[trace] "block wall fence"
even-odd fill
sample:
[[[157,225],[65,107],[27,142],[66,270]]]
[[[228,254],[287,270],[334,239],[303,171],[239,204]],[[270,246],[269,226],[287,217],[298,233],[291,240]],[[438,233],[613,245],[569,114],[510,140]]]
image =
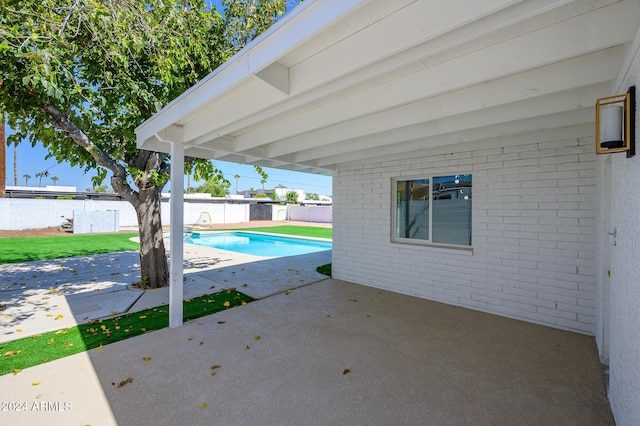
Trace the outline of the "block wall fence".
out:
[[[336,278],[586,334],[594,334],[596,321],[595,232],[597,195],[596,190],[596,164],[592,138],[537,142],[521,141],[517,145],[499,146],[499,142],[435,149],[406,158],[395,158],[343,165],[334,173],[334,219],[333,274]],[[392,178],[437,175],[450,175],[471,173],[473,181],[472,216],[472,251],[440,248],[391,242]]]
[[[119,226],[124,227],[137,227],[137,216],[131,204],[125,201],[91,200],[20,199],[13,198],[0,199],[0,230],[17,230],[32,229],[61,226],[68,219],[73,219],[73,210],[86,211],[96,211],[119,210]],[[208,213],[212,223],[216,224],[249,222],[250,218],[249,204],[235,204],[194,203],[184,203],[184,225],[196,223],[202,212]],[[295,220],[308,221],[331,222],[331,206],[326,207],[296,207]],[[293,213],[287,209],[295,206],[279,205],[272,205],[272,220],[277,221],[288,219]],[[162,202],[162,225],[170,225],[170,215],[169,202]]]

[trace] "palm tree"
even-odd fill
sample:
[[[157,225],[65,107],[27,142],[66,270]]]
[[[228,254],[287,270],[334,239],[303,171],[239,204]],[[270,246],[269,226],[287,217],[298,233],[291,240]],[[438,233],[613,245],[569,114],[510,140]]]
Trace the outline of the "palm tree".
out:
[[[28,174],[24,174],[23,176],[25,179],[25,186],[28,186],[28,179],[32,177],[32,176]]]
[[[236,195],[238,192],[238,181],[240,177],[240,176],[236,174],[234,177],[236,181]]]
[[[36,177],[39,178],[39,182],[38,186],[41,187],[42,185],[42,178],[46,176],[47,172],[38,172],[40,173],[36,173]]]
[[[60,179],[56,176],[52,176],[51,179],[52,181],[54,186],[56,186],[57,182]]]

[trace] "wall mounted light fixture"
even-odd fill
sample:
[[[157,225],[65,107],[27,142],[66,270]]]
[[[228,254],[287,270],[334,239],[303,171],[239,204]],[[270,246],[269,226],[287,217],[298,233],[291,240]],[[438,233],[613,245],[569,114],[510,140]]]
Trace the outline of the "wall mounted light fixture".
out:
[[[596,154],[607,154],[619,152],[627,152],[627,158],[631,157],[635,155],[635,86],[632,86],[627,93],[597,99],[596,106]]]

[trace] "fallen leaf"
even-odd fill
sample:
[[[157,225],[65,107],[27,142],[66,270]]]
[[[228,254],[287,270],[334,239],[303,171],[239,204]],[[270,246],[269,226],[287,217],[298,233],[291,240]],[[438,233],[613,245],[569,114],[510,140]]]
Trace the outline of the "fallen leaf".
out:
[[[211,370],[213,370],[221,368],[221,366],[219,365],[213,365],[212,367],[211,365]]]
[[[343,375],[346,374],[350,373],[350,369],[349,368],[345,368],[343,372]]]
[[[218,321],[218,324],[224,324],[227,322],[223,321]]]
[[[260,336],[255,336],[254,339],[256,340],[260,340]]]
[[[55,320],[59,320],[63,318],[65,316],[62,314],[58,314],[55,318]]]
[[[151,360],[151,357],[143,357],[143,359],[146,363],[147,362]]]
[[[251,348],[249,346],[244,346],[246,347],[243,349],[247,350]]]
[[[96,347],[95,350],[97,351],[102,349],[103,347],[103,346],[101,343],[100,346]]]
[[[289,290],[286,290],[285,294],[287,295],[291,293],[292,290],[288,289]]]
[[[37,381],[39,382],[32,382],[32,386],[36,386],[40,385],[41,382]]]
[[[119,388],[127,384],[128,383],[132,383],[133,378],[129,377],[128,378],[120,382],[117,386]]]
[[[54,315],[52,314],[46,314],[47,317],[51,317]]]
[[[247,302],[245,301],[243,301],[241,302],[242,306],[248,305],[247,304]]]
[[[142,319],[146,319],[148,317],[146,315],[142,315],[138,318]]]
[[[193,340],[193,337],[190,337],[186,340],[191,341]]]
[[[19,333],[23,331],[21,328],[19,328],[15,331]]]
[[[207,406],[207,404],[205,403],[201,403],[199,407],[202,409],[206,408]]]
[[[229,301],[225,301],[223,304],[224,307],[230,307],[230,303]]]
[[[14,368],[13,367],[12,372],[14,376],[21,372],[23,370]]]

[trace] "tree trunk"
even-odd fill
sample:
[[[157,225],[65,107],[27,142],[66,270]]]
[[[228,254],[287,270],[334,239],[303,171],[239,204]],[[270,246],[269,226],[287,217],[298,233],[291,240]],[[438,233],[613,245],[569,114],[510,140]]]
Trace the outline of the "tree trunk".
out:
[[[167,286],[169,277],[168,266],[163,236],[163,232],[161,218],[161,195],[160,188],[154,187],[139,192],[138,198],[138,202],[134,204],[138,219],[140,243],[141,287],[146,288],[157,288]]]
[[[14,144],[13,159],[13,166],[14,182],[14,186],[18,186],[18,182],[17,155],[17,144],[18,143]]]

